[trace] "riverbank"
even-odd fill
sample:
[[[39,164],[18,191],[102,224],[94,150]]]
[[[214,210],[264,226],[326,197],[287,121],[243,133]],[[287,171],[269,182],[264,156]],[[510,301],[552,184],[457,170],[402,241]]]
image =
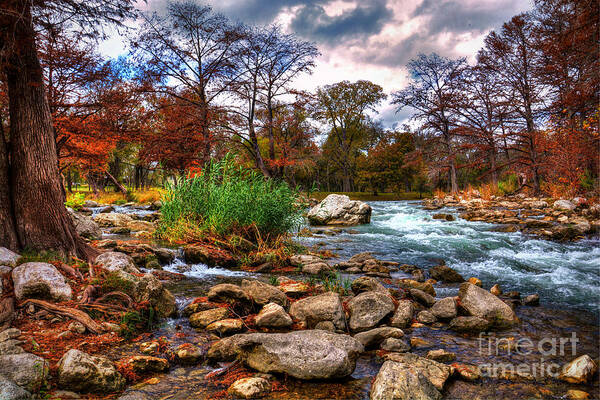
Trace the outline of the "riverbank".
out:
[[[23,350],[51,361],[47,392],[62,390],[58,361],[64,354],[52,354],[56,349],[33,334],[43,331],[56,336],[71,331],[70,345],[91,355],[105,357],[128,382],[125,393],[111,396],[126,399],[240,398],[226,392],[235,381],[247,377],[259,378],[252,383],[270,390],[266,398],[297,399],[366,399],[373,396],[373,379],[381,373],[376,386],[397,381],[396,374],[403,374],[407,354],[421,357],[409,362],[427,370],[434,365],[442,374],[433,387],[446,398],[500,397],[523,398],[562,398],[571,390],[582,390],[597,398],[597,373],[586,379],[587,383],[569,383],[561,379],[521,371],[493,376],[487,369],[487,364],[531,367],[543,359],[561,366],[586,353],[597,363],[598,328],[593,307],[594,297],[575,305],[556,301],[586,297],[580,293],[560,292],[563,281],[544,287],[541,282],[556,279],[544,272],[524,286],[517,285],[528,275],[535,276],[530,263],[544,254],[557,253],[548,265],[591,251],[595,247],[583,241],[576,243],[539,242],[549,244],[527,260],[520,272],[507,262],[511,257],[498,257],[507,249],[531,249],[531,239],[519,232],[496,232],[491,224],[462,220],[455,209],[424,210],[418,203],[374,203],[371,224],[347,228],[309,228],[309,234],[297,239],[316,256],[292,259],[287,270],[272,269],[267,261],[243,271],[244,259],[231,264],[219,253],[166,248],[149,239],[157,214],[149,207],[131,205],[114,208],[110,214],[101,206],[89,208],[100,234],[93,243],[101,249],[128,255],[140,273],[151,273],[171,293],[178,312],[144,334],[127,340],[114,333],[104,346],[100,335],[69,330],[70,319],[18,309]],[[247,335],[256,332],[314,332],[314,328],[332,330],[325,343],[317,332],[299,343],[320,344],[348,352],[341,365],[355,365],[350,373],[324,381],[292,377],[292,373],[267,373],[258,363],[233,364],[226,358],[213,357],[222,342],[236,334]],[[456,305],[456,317],[468,317],[475,312],[465,309],[459,291],[460,283],[443,282],[430,268],[443,262],[465,278],[478,277],[485,293],[497,282],[504,293],[499,298],[513,310],[519,322],[485,337],[500,345],[500,354],[483,351],[478,333],[458,332],[452,315],[430,318],[437,305]],[[527,339],[538,345],[544,338],[567,340],[574,331],[579,339],[575,353],[559,354],[549,357],[537,348],[530,355],[515,351],[514,344]],[[270,305],[277,316],[291,318],[292,326],[269,327],[257,322],[266,302],[283,302],[282,311]],[[378,337],[357,353],[343,341],[359,338],[374,329],[369,335]],[[251,337],[253,345],[241,357],[247,360],[262,349],[277,349],[259,337]],[[334,319],[323,303],[313,299],[333,290],[336,295],[326,295],[339,311]],[[365,295],[380,290],[384,296],[364,309],[361,305]],[[398,321],[399,306],[410,304],[413,310],[401,325]],[[541,306],[525,305],[525,297],[537,293],[541,298]],[[455,221],[433,219],[434,213],[453,214]],[[582,275],[579,279],[597,292],[598,284]],[[414,289],[433,293],[433,302]],[[97,393],[78,395],[84,398],[106,397]],[[203,313],[207,312],[220,314],[213,322]],[[366,250],[374,255],[349,258]],[[417,383],[412,389],[428,388],[427,383]],[[565,304],[572,308],[557,311],[557,304]],[[300,357],[299,361],[310,367],[311,360]],[[304,358],[315,350],[299,352]],[[499,280],[502,268],[508,272]],[[309,315],[326,315],[316,319]]]

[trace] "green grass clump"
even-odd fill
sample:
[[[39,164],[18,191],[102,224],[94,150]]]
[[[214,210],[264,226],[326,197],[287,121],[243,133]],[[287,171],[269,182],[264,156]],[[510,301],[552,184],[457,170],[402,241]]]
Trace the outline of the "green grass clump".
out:
[[[282,182],[266,179],[260,174],[236,164],[232,155],[227,155],[223,160],[211,163],[209,167],[200,174],[192,177],[178,179],[175,184],[168,187],[162,199],[161,218],[157,231],[158,238],[169,240],[181,240],[193,230],[194,235],[205,234],[209,235],[226,236],[233,234],[255,241],[259,240],[265,242],[273,241],[301,223],[302,208],[297,205],[298,192]]]
[[[74,210],[79,210],[83,208],[83,204],[85,201],[85,196],[83,193],[77,192],[72,195],[68,196],[66,203],[65,201],[65,206],[73,209]]]
[[[514,193],[517,190],[519,186],[517,176],[514,174],[510,174],[506,176],[506,178],[498,182],[498,188],[500,192],[502,195]]]

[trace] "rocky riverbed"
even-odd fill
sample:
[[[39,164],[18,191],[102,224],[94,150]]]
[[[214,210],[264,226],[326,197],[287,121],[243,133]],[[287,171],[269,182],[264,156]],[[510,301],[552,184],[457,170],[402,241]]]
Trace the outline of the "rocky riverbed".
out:
[[[105,327],[106,344],[101,346],[87,328],[33,308],[21,310],[14,329],[0,332],[0,398],[27,398],[27,392],[40,389],[40,371],[49,368],[52,377],[50,390],[58,398],[99,398],[110,392],[126,390],[112,398],[131,399],[248,398],[319,399],[490,398],[584,398],[599,398],[597,369],[599,331],[594,296],[576,303],[577,293],[568,302],[560,291],[537,290],[535,281],[524,284],[473,268],[477,262],[462,254],[469,249],[455,243],[437,247],[443,236],[469,235],[464,230],[474,229],[473,236],[504,235],[521,247],[530,239],[512,237],[523,233],[491,232],[501,225],[481,226],[482,222],[470,222],[457,214],[473,207],[448,201],[441,209],[426,211],[419,204],[373,205],[372,223],[351,228],[307,228],[299,240],[315,252],[291,257],[288,270],[273,270],[267,260],[243,271],[231,253],[210,247],[167,248],[149,240],[157,215],[150,207],[129,206],[113,209],[89,203],[88,218],[78,214],[78,229],[107,251],[96,263],[134,282],[133,296],[150,301],[164,318],[160,326],[130,342],[119,338],[118,327]],[[66,336],[59,357],[50,358],[32,343],[36,327]],[[28,292],[27,277],[19,278],[16,256],[2,251],[0,261],[24,299],[39,290],[40,277]],[[408,218],[406,229],[422,236],[412,239],[381,224],[391,218],[389,206],[416,210],[418,218]],[[46,266],[39,267],[56,302],[68,295],[69,280],[61,272]],[[549,247],[566,255],[575,250],[588,254],[598,247],[585,241],[572,245],[548,242]],[[437,203],[426,203],[425,208],[439,208]],[[598,283],[586,282],[597,291]],[[452,215],[435,218],[434,214]]]

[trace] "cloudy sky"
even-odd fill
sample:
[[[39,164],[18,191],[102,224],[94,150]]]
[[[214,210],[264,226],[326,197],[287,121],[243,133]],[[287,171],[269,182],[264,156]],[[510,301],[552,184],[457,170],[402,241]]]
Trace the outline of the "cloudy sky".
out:
[[[518,13],[529,10],[532,6],[532,0],[209,0],[203,2],[234,20],[250,24],[262,24],[279,23],[289,32],[293,32],[305,39],[315,42],[322,54],[313,75],[301,77],[295,84],[304,89],[313,89],[317,86],[347,80],[367,79],[381,85],[388,94],[405,86],[407,79],[405,64],[417,54],[434,52],[449,57],[465,56],[472,61],[487,34]],[[380,107],[380,117],[388,128],[405,121],[408,111],[396,114],[394,108],[386,103]],[[104,52],[114,55],[120,51],[117,37],[103,45]],[[143,7],[152,10],[163,10],[166,0],[147,0]]]

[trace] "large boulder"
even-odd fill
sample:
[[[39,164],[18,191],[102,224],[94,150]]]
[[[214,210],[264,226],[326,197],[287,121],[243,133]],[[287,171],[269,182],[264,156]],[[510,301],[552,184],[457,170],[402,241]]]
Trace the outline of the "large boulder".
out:
[[[0,374],[4,376],[18,385],[30,391],[37,390],[47,378],[49,373],[49,363],[39,356],[29,353],[21,353],[19,354],[12,354],[0,356]]]
[[[261,310],[258,314],[255,319],[256,326],[263,328],[273,328],[277,329],[288,328],[292,325],[293,322],[291,317],[287,314],[281,305],[274,303],[267,303]]]
[[[100,213],[93,217],[94,222],[95,222],[101,227],[124,227],[134,219],[130,215],[121,213],[115,213],[111,212],[109,213]]]
[[[0,374],[0,399],[5,400],[28,400],[32,398],[31,394],[21,387],[9,379]]]
[[[69,208],[69,212],[75,226],[76,231],[79,235],[83,237],[91,240],[98,239],[102,236],[102,232],[98,224],[90,217],[80,213],[76,212]]]
[[[57,301],[64,301],[71,300],[72,296],[72,292],[71,288],[62,274],[51,264],[40,262],[29,262],[21,265],[13,269],[12,273],[15,295],[18,300],[29,298],[34,298],[49,299]]]
[[[320,330],[307,330],[287,333],[275,333],[271,334],[255,333],[244,335],[239,344],[241,351],[240,357],[247,366],[264,373],[275,373],[286,374],[298,379],[308,380],[317,379],[344,378],[352,374],[355,368],[358,356],[364,350],[360,342],[347,335],[332,333]]]
[[[466,282],[461,285],[458,294],[460,307],[466,311],[471,316],[479,317],[488,320],[493,327],[501,329],[510,327],[517,323],[518,319],[511,307],[489,292],[473,284]]]
[[[346,330],[346,323],[345,316],[339,294],[332,292],[328,292],[320,295],[305,298],[297,301],[292,304],[289,311],[291,317],[299,321],[301,326],[312,330],[317,324],[324,321],[328,321],[332,322],[335,328],[342,331]]]
[[[63,388],[80,392],[92,392],[107,393],[122,390],[125,385],[125,380],[117,370],[114,365],[109,359],[97,356],[93,356],[75,349],[71,349],[63,355],[58,364],[58,380],[59,386]]]
[[[442,400],[442,395],[440,392],[423,374],[416,370],[407,368],[406,364],[392,361],[385,361],[377,375],[372,385],[370,395],[370,400]]]
[[[15,267],[17,262],[20,257],[20,255],[6,248],[2,247],[0,247],[0,266],[5,265],[3,266]]]
[[[123,253],[119,252],[106,252],[97,256],[94,263],[99,265],[105,269],[111,272],[116,271],[121,271],[129,273],[140,273],[133,259],[129,256]]]
[[[348,303],[348,308],[350,313],[349,326],[352,331],[364,331],[372,328],[376,326],[386,317],[394,312],[395,307],[391,297],[381,292],[376,292],[372,291],[362,293],[352,299]]]
[[[269,303],[276,303],[287,308],[289,304],[288,298],[282,291],[271,285],[255,280],[242,280],[241,288],[252,300],[256,305],[263,306]]]
[[[347,226],[361,224],[366,224],[370,222],[371,212],[371,208],[368,204],[361,201],[354,201],[345,195],[329,194],[322,202],[310,209],[307,216],[311,225],[343,225]]]

